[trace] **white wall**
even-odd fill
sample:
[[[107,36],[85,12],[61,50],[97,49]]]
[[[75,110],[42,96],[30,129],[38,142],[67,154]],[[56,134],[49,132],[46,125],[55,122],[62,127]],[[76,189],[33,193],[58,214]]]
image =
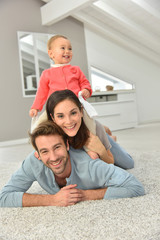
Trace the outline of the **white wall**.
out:
[[[88,71],[83,24],[76,20],[71,18],[67,18],[60,22],[49,27],[42,26],[40,8],[44,3],[40,0],[4,0],[0,2],[0,27],[1,31],[0,44],[0,115],[1,113],[0,122],[0,142],[11,140],[22,139],[28,137],[28,131],[30,128],[31,120],[28,113],[34,98],[23,98],[22,91],[20,69],[18,48],[17,31],[38,32],[54,34],[57,33],[66,35],[71,40],[73,48],[73,64],[80,66],[83,72],[87,75]]]
[[[48,33],[57,33],[67,35],[72,42],[74,54],[72,63],[80,66],[87,77],[88,71],[88,65],[87,61],[85,41],[83,24],[72,18],[65,19],[49,27],[42,26],[41,21],[40,7],[45,3],[39,0],[16,0],[12,1],[8,0],[4,0],[0,2],[0,27],[1,31],[0,50],[0,71],[1,76],[0,81],[0,107],[1,111],[0,126],[0,142],[11,140],[22,139],[27,137],[30,126],[31,120],[28,114],[29,109],[34,99],[35,98],[23,98],[22,93],[17,37],[17,31],[37,32]],[[94,33],[86,29],[86,37],[88,61],[91,64],[107,72],[125,80],[136,82],[137,99],[138,105],[138,119],[140,123],[160,120],[160,113],[159,109],[160,97],[159,91],[160,87],[160,69],[159,67],[132,53],[105,39],[101,36]]]
[[[132,83],[133,82],[135,83],[136,87],[138,119],[138,124],[158,121],[160,121],[160,66],[158,66],[153,63],[148,61],[142,57],[135,54],[120,46],[114,42],[111,42],[111,40],[108,40],[102,36],[89,30],[90,29],[85,28],[86,47],[87,51],[88,61],[88,66],[91,65],[96,67],[114,76]]]

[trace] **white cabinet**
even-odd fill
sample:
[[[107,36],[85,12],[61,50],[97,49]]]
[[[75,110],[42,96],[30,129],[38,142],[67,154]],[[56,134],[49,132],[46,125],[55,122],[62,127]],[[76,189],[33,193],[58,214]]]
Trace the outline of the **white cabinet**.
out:
[[[118,91],[104,92],[99,92],[93,93],[92,97],[88,99],[88,100],[96,110],[98,114],[96,118],[98,121],[107,126],[112,130],[116,130],[130,128],[135,127],[137,124],[137,116],[136,97],[135,90],[122,90]]]

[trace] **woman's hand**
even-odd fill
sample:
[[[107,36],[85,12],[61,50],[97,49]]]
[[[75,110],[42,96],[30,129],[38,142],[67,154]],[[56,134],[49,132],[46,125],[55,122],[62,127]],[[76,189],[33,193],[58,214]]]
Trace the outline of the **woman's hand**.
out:
[[[90,132],[90,135],[85,145],[89,150],[97,153],[100,155],[100,154],[98,153],[103,151],[105,147],[104,146],[100,140],[98,136],[95,135]]]
[[[110,150],[107,150],[100,140],[98,136],[95,135],[90,132],[90,135],[85,145],[89,150],[97,153],[100,157],[100,159],[108,163],[114,163],[114,159],[112,153],[111,154]]]

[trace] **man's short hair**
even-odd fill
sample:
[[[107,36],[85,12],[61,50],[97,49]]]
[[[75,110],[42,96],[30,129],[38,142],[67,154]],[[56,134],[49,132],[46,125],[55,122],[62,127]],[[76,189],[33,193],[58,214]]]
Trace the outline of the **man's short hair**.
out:
[[[36,142],[36,138],[40,136],[42,136],[57,135],[61,136],[66,146],[67,146],[67,136],[64,132],[57,124],[52,121],[45,121],[41,123],[32,131],[34,132],[30,133],[29,134],[30,140],[32,144],[36,151],[38,151],[38,149],[35,140]]]

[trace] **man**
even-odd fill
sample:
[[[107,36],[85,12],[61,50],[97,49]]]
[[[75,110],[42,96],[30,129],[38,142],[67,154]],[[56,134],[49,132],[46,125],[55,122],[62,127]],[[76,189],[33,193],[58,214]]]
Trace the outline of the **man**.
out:
[[[73,205],[81,201],[89,200],[108,199],[134,197],[144,195],[144,189],[140,182],[132,175],[126,171],[111,164],[107,164],[99,159],[93,160],[82,150],[76,150],[72,148],[69,149],[67,139],[60,127],[55,124],[55,123],[47,121],[47,122],[42,123],[29,135],[33,146],[37,151],[39,155],[39,160],[35,157],[33,151],[24,161],[21,167],[11,178],[7,184],[3,188],[0,193],[0,207],[22,207],[45,206],[66,206]],[[38,181],[39,185],[49,194],[32,194],[26,193],[34,181]]]

